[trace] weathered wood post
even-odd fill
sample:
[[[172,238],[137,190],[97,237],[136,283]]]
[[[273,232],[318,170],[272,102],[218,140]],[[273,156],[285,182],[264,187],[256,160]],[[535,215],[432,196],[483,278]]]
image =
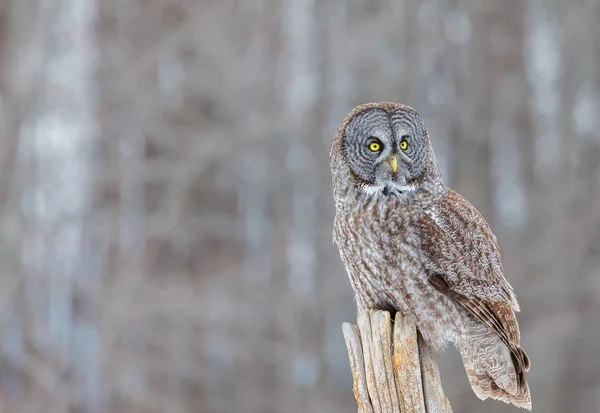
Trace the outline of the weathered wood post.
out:
[[[414,324],[408,322],[400,313],[396,314],[394,323],[392,324],[390,313],[385,311],[367,311],[359,307],[356,326],[345,322],[342,327],[348,352],[354,381],[354,394],[358,404],[358,413],[452,413],[452,409],[442,389],[436,356],[430,347],[423,341]]]

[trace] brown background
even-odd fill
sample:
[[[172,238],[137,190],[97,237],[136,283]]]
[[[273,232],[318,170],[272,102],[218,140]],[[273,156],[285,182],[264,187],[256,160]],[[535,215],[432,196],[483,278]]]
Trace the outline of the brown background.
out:
[[[529,376],[535,412],[600,412],[600,5],[600,1],[358,0],[2,0],[0,4],[0,402],[1,412],[130,412],[275,413],[356,411],[340,324],[355,318],[352,292],[331,237],[333,210],[328,158],[329,142],[341,119],[358,103],[386,100],[410,104],[424,115],[447,183],[470,199],[490,222],[500,242],[506,274],[520,296],[523,343],[534,364]],[[500,402],[477,400],[470,390],[455,349],[442,356],[442,380],[455,412],[517,412]]]

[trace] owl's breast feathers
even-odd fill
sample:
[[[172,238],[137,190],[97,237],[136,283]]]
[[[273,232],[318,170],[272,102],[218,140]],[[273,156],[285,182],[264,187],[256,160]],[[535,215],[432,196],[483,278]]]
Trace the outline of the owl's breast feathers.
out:
[[[504,277],[497,240],[487,223],[471,203],[451,189],[443,198],[425,210],[419,223],[419,231],[425,266],[428,270],[430,283],[441,293],[453,299],[481,322],[497,333],[500,338],[512,352],[517,360],[516,366],[517,374],[522,374],[522,370],[528,370],[530,362],[526,354],[520,347],[520,333],[515,314],[519,307],[516,297],[511,286]]]
[[[436,350],[441,350],[449,342],[455,342],[463,328],[459,309],[450,297],[441,296],[429,282],[420,245],[419,232],[419,224],[423,211],[421,207],[415,205],[410,207],[394,198],[371,197],[347,214],[336,217],[334,228],[334,239],[338,247],[353,288],[360,302],[367,307],[401,312],[406,316],[414,318],[422,334]]]

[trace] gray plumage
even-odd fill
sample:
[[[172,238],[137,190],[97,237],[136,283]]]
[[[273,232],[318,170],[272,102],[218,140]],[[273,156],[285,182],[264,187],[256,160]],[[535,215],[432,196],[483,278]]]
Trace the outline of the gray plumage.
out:
[[[373,103],[356,107],[341,124],[332,142],[330,157],[336,212],[333,235],[359,304],[369,308],[397,311],[414,320],[426,341],[439,352],[449,343],[454,343],[460,351],[469,381],[476,395],[482,399],[491,397],[531,410],[531,398],[525,375],[531,362],[520,346],[520,335],[515,313],[519,308],[513,289],[504,278],[497,241],[485,220],[467,200],[444,185],[424,122],[419,114],[408,106],[391,103]]]

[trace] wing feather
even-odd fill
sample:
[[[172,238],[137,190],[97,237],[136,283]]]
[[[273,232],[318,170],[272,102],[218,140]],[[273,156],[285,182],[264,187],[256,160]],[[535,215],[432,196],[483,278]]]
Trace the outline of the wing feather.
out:
[[[440,292],[452,298],[474,316],[498,334],[500,338],[511,350],[517,360],[517,370],[529,370],[529,359],[520,346],[520,334],[515,312],[519,310],[518,302],[511,286],[504,277],[497,240],[491,231],[487,223],[474,206],[456,192],[450,190],[441,200],[427,210],[420,222],[419,228],[425,257],[425,263],[430,273],[429,282]]]

